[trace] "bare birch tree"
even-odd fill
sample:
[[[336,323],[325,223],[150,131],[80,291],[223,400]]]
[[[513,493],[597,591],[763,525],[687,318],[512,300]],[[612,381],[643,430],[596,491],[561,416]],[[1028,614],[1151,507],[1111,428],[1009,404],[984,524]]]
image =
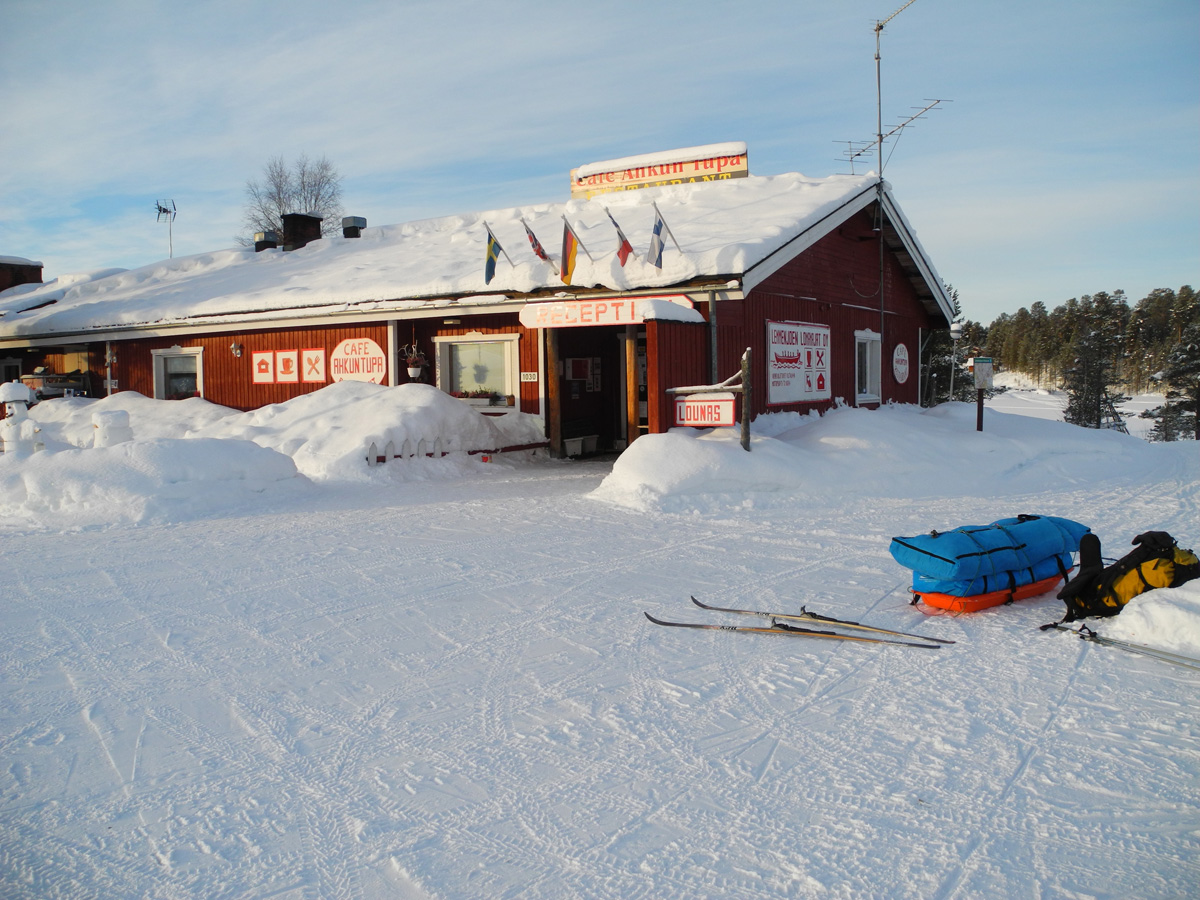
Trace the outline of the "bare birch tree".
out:
[[[271,157],[264,167],[261,179],[248,181],[246,185],[246,206],[244,212],[244,233],[235,237],[239,244],[246,246],[254,243],[254,233],[276,231],[282,239],[282,216],[286,213],[299,212],[322,216],[322,236],[340,232],[343,211],[341,200],[341,176],[325,155],[315,161],[302,154],[290,166],[282,156]]]

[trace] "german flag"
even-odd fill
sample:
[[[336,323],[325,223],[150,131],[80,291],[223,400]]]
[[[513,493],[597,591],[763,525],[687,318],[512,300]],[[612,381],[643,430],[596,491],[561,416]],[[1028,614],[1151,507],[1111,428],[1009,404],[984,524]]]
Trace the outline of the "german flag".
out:
[[[563,283],[570,284],[575,266],[579,245],[579,241],[569,223],[564,216],[564,226],[562,242],[562,258],[560,268],[560,276]]]

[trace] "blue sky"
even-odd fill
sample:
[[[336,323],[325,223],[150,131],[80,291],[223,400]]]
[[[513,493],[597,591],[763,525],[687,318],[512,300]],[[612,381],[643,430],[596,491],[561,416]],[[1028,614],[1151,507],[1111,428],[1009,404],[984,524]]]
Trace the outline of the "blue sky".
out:
[[[847,172],[845,141],[869,141],[876,131],[875,21],[889,17],[904,0],[883,0],[879,6],[811,0],[665,3],[463,2],[166,2],[3,0],[0,11],[0,254],[41,260],[46,278],[103,267],[137,267],[168,256],[167,226],[156,221],[155,200],[173,198],[180,209],[172,230],[176,257],[229,247],[241,231],[245,185],[272,155],[330,157],[344,177],[344,210],[378,224],[566,198],[570,168],[598,160],[714,142],[746,141],[752,174]],[[1123,288],[1133,301],[1157,287],[1200,286],[1200,5],[1193,0],[1090,2],[918,0],[891,20],[882,35],[882,107],[885,132],[932,98],[950,100],[885,148],[885,177],[945,281],[959,289],[966,317],[985,322],[1039,300],[1053,307],[1074,296]]]

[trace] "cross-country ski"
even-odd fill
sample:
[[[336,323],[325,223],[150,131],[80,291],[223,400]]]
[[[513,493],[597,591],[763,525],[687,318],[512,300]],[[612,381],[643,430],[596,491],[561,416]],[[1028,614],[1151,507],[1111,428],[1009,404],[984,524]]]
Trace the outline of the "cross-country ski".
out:
[[[739,608],[727,608],[707,604],[692,596],[691,601],[700,608],[708,610],[759,617],[773,622],[777,620],[793,621],[816,621],[839,627],[912,638],[944,644],[954,644],[954,640],[934,637],[862,624],[857,622],[810,612],[803,605],[799,613],[785,613],[765,612]]]
[[[1076,635],[1085,641],[1124,650],[1178,666],[1200,670],[1200,657],[1191,656],[1144,644],[1107,637],[1097,633],[1084,624],[1075,629],[1061,623],[1050,623],[1042,626],[1042,630],[1055,629]]]
[[[718,624],[670,621],[659,619],[645,611],[646,618],[656,625],[673,627],[714,630],[737,633],[778,635],[836,640],[863,643],[884,644],[931,649],[942,649],[940,644],[920,643],[854,635],[841,634],[831,631],[820,631],[801,628],[780,623],[767,627],[722,625]]]

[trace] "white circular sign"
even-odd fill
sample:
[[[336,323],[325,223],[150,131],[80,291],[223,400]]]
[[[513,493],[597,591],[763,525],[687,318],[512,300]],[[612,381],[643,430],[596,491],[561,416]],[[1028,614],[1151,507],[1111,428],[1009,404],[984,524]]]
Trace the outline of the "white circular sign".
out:
[[[383,350],[375,341],[367,338],[358,338],[341,341],[331,354],[329,361],[329,372],[332,381],[337,382],[346,380],[372,382],[383,385],[387,377],[387,360]]]
[[[903,385],[908,379],[910,370],[909,361],[909,355],[906,345],[901,343],[895,347],[893,355],[893,372],[896,382]]]

